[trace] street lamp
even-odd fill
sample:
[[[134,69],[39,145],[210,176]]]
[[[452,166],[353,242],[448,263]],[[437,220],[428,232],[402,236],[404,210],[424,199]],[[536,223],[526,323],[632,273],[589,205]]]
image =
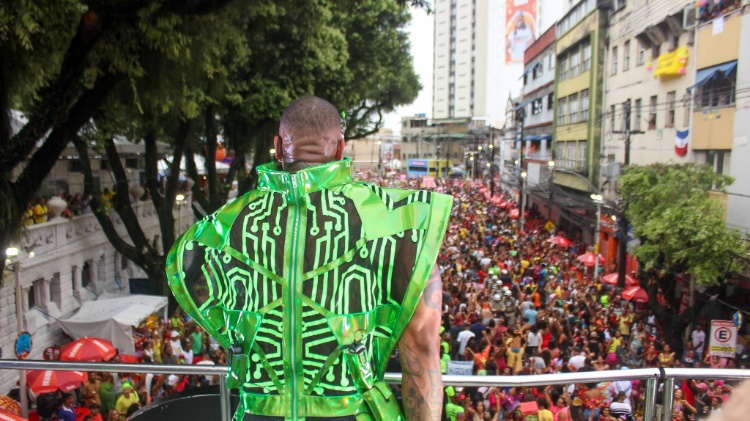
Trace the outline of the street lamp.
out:
[[[378,166],[378,170],[380,171],[382,163],[382,141],[380,140],[379,139],[377,143],[379,147],[379,153]]]
[[[594,271],[594,281],[598,277],[599,267],[599,252],[600,232],[601,210],[601,206],[603,202],[603,196],[599,194],[591,194],[591,198],[597,206],[597,210],[595,230],[594,255],[595,260]]]
[[[270,155],[273,156],[275,155],[276,151],[276,149],[275,148],[271,148],[269,151]]]
[[[19,335],[25,331],[23,315],[22,300],[21,277],[21,270],[22,270],[20,261],[16,259],[15,263],[13,264],[15,287],[15,292],[17,327],[17,334]],[[19,384],[21,404],[21,415],[24,419],[28,417],[28,393],[26,385],[26,374],[25,370],[19,370]],[[13,258],[17,258],[19,254],[19,249],[15,247],[6,248],[6,257],[11,263]]]

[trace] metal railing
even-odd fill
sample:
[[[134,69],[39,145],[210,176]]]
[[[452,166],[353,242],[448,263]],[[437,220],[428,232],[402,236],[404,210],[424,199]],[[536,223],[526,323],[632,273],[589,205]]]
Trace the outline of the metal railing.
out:
[[[688,379],[737,380],[750,379],[750,370],[730,369],[647,368],[640,369],[548,374],[525,376],[472,376],[442,375],[444,386],[473,387],[479,386],[510,387],[559,385],[621,381],[626,380],[646,380],[646,389],[643,420],[648,421],[655,421],[656,396],[660,382],[664,382],[664,391],[674,390],[675,379]],[[221,421],[230,421],[232,417],[230,405],[230,391],[226,387],[226,378],[230,369],[226,366],[142,364],[71,362],[32,360],[14,360],[0,359],[0,370],[64,370],[129,373],[181,374],[195,375],[219,376]],[[663,421],[670,421],[674,403],[672,393],[664,393],[663,404]],[[384,380],[388,383],[401,383],[402,375],[398,373],[386,373]]]

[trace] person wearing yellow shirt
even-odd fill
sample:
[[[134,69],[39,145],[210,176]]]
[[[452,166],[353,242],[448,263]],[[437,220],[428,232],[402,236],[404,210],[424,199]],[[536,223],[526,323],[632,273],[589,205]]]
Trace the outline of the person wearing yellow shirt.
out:
[[[619,324],[618,328],[622,335],[625,343],[629,343],[631,328],[632,324],[634,320],[634,314],[630,312],[629,307],[625,306],[622,313],[618,319]]]
[[[35,222],[34,213],[35,207],[30,203],[29,203],[26,210],[25,211],[23,216],[23,220],[24,226],[29,226],[34,224]]]
[[[622,334],[619,330],[617,330],[614,337],[609,340],[607,346],[607,350],[606,363],[610,365],[610,367],[614,367],[619,361],[617,354],[617,347],[624,348]]]
[[[546,399],[541,396],[537,398],[538,411],[537,413],[538,417],[538,421],[554,421],[553,413],[549,409],[549,405]]]
[[[38,203],[34,208],[33,215],[34,213],[34,222],[38,224],[39,223],[43,223],[47,221],[47,217],[49,212],[45,199],[41,198]]]
[[[126,414],[129,408],[134,404],[139,404],[139,398],[138,394],[133,391],[132,385],[128,382],[124,382],[122,386],[122,395],[118,399],[116,403],[116,408],[120,416],[120,421],[126,421]]]

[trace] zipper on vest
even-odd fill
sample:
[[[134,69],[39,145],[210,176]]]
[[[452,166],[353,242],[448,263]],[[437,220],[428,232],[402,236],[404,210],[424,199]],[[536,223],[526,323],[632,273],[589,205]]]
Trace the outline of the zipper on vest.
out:
[[[294,204],[294,216],[292,240],[290,268],[289,290],[290,296],[290,321],[289,344],[291,364],[291,413],[293,421],[298,419],[298,403],[297,364],[298,357],[296,348],[297,328],[296,312],[297,304],[296,282],[299,228],[300,221],[299,198],[296,176],[290,175],[293,192]]]

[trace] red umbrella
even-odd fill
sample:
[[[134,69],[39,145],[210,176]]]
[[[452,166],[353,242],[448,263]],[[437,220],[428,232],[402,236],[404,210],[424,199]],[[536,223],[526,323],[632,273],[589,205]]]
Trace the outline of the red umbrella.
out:
[[[582,262],[585,266],[594,266],[595,264],[595,260],[593,260],[597,257],[592,253],[586,253],[578,257],[577,260]],[[600,265],[604,263],[605,262],[604,258],[600,255],[598,255],[599,263]]]
[[[562,247],[569,247],[574,244],[573,243],[572,241],[561,236],[555,236],[545,241],[561,246]]]
[[[604,283],[613,285],[617,285],[619,277],[617,273],[613,273],[602,277]],[[639,282],[635,279],[629,275],[625,275],[625,287],[639,286]]]
[[[0,410],[4,410],[13,414],[20,415],[21,413],[21,408],[19,403],[13,399],[7,396],[0,396]]]
[[[64,392],[68,392],[77,388],[87,381],[88,377],[87,373],[76,371],[61,371],[41,370],[27,371],[27,385],[35,394],[50,393],[54,393],[59,389]]]
[[[633,286],[624,289],[621,295],[624,299],[635,302],[640,303],[648,303],[648,295],[646,291],[642,288],[638,286]]]
[[[7,410],[0,409],[0,421],[27,421],[27,419],[20,416],[12,412],[6,411]]]
[[[99,362],[111,360],[117,354],[117,350],[110,341],[104,339],[83,337],[69,343],[63,346],[60,351],[61,355],[60,359],[63,361],[78,361]]]

